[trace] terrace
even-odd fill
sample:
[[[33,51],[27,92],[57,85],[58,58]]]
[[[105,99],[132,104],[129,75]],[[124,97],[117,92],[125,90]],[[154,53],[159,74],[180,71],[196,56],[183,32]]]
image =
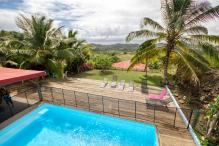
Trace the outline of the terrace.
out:
[[[39,105],[45,102],[84,110],[117,117],[143,122],[155,124],[157,128],[159,142],[160,146],[169,146],[172,144],[175,146],[180,146],[182,145],[191,146],[195,145],[191,136],[188,130],[188,125],[185,125],[179,113],[178,112],[179,108],[177,108],[173,102],[168,105],[168,107],[157,106],[152,104],[147,104],[147,97],[148,93],[159,93],[162,88],[151,86],[147,88],[147,93],[143,93],[138,85],[135,89],[134,92],[130,92],[125,89],[124,91],[120,91],[117,89],[113,89],[109,87],[103,88],[98,87],[102,81],[93,80],[89,79],[67,78],[69,79],[60,81],[54,80],[43,80],[40,90],[42,95],[42,102],[39,96],[38,92],[39,90],[35,87],[31,87],[24,89],[17,89],[12,92],[13,98],[15,102],[15,109],[10,109],[4,104],[5,108],[4,114],[6,113],[8,117],[13,117],[3,122],[0,126],[1,129],[6,126],[10,123],[17,119]],[[184,113],[186,115],[187,119],[191,119],[192,115],[192,111],[189,109],[181,109]]]

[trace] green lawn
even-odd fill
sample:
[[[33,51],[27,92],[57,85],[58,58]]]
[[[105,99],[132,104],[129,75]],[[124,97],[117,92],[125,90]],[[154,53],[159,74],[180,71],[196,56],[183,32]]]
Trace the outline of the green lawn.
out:
[[[143,79],[146,79],[145,72],[129,71],[130,72],[125,71],[115,70],[111,70],[107,71],[104,73],[98,70],[92,70],[90,71],[89,71],[74,75],[73,77],[82,78],[92,79],[99,80],[103,80],[104,77],[108,78],[108,80],[112,80],[112,76],[115,75],[119,76],[118,77],[118,80],[125,80],[126,82],[130,82],[128,81],[133,80],[135,83],[140,84]],[[160,83],[163,79],[163,77],[161,73],[150,73],[149,71],[148,76],[148,84],[153,85],[160,86]]]
[[[134,52],[129,52],[125,54],[121,53],[117,54],[116,56],[122,61],[132,60],[130,59],[134,56]]]

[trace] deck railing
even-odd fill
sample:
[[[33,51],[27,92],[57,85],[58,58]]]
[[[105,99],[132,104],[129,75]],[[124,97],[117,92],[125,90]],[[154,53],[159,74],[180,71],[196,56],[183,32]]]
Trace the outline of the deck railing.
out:
[[[197,146],[201,146],[200,140],[198,138],[193,129],[193,128],[190,124],[190,123],[192,119],[191,119],[193,114],[193,110],[191,113],[189,118],[186,117],[184,113],[181,109],[176,100],[171,91],[168,87],[169,86],[166,86],[167,92],[168,90],[169,95],[172,99],[177,108],[179,113],[182,118],[183,121],[186,126],[187,124],[187,128],[191,135],[194,141]]]
[[[54,104],[62,105],[76,108],[93,112],[105,114],[138,121],[144,122],[148,122],[156,124],[162,124],[184,129],[189,128],[190,120],[192,116],[193,110],[184,108],[159,106],[159,105],[140,102],[134,100],[135,97],[131,100],[120,99],[118,94],[118,97],[111,97],[93,94],[58,88],[42,86],[41,91],[42,97],[44,102],[48,102]],[[14,102],[15,106],[14,108],[7,106],[4,102],[4,109],[0,111],[1,118],[5,119],[0,119],[0,123],[8,118],[9,118],[15,114],[20,112],[32,105],[40,102],[39,94],[36,88],[30,88],[25,90],[19,91],[15,96],[14,94],[12,98]],[[188,123],[185,125],[179,112],[182,111],[187,119],[188,119]],[[23,102],[19,102],[21,98]]]
[[[188,128],[189,122],[188,125],[184,125],[183,121],[179,113],[178,114],[179,108],[177,107],[173,107],[163,106],[135,101],[134,100],[130,100],[120,99],[118,94],[118,98],[111,97],[93,94],[71,90],[62,89],[60,88],[49,87],[43,86],[45,87],[41,87],[42,97],[43,95],[43,101],[55,104],[63,105],[81,109],[94,112],[130,119],[138,121],[149,122],[157,124],[163,124],[173,126],[179,128]],[[187,119],[191,119],[193,111],[191,109],[181,108],[180,107],[180,111],[183,111]]]

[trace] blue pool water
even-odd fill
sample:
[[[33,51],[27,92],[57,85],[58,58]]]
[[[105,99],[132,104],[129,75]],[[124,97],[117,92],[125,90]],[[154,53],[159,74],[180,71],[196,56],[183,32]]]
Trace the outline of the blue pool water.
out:
[[[156,127],[150,124],[145,124],[128,120],[87,112],[79,110],[62,107],[49,104],[44,104],[37,108],[7,127],[0,131],[0,146],[158,146],[156,131]]]

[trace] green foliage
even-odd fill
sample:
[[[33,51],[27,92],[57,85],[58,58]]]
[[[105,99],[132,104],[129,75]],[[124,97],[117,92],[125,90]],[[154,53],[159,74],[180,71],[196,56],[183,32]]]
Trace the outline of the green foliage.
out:
[[[164,76],[166,84],[168,84],[168,72],[169,64],[173,64],[179,68],[178,70],[183,79],[196,85],[200,84],[199,77],[203,74],[201,73],[211,69],[209,67],[209,63],[208,59],[204,58],[203,55],[207,51],[211,58],[217,59],[218,55],[218,51],[213,57],[213,53],[209,53],[209,50],[215,50],[215,46],[219,44],[219,36],[213,35],[208,35],[208,31],[207,28],[203,27],[202,23],[208,22],[208,21],[219,17],[219,6],[212,7],[208,1],[201,2],[190,0],[177,0],[171,1],[165,0],[161,0],[161,10],[163,18],[164,26],[161,25],[157,22],[147,17],[142,20],[141,25],[141,29],[137,31],[130,32],[126,39],[128,42],[136,38],[146,38],[146,41],[137,47],[136,53],[132,59],[132,63],[129,68],[132,68],[136,64],[140,62],[145,62],[145,59],[149,61],[153,58],[157,56],[162,62],[164,66]],[[211,47],[205,47],[202,50],[203,45],[211,45]]]
[[[214,117],[215,115],[219,110],[219,96],[217,97],[216,98],[216,99],[208,105],[208,108],[206,112],[206,118],[209,119],[216,118]]]
[[[95,55],[95,57],[93,59],[94,63],[94,67],[97,69],[99,69],[104,72],[105,71],[111,69],[111,66],[113,62],[111,61],[113,61],[112,57],[108,56],[110,55],[106,55],[100,54],[102,55]]]
[[[89,58],[90,54],[89,50],[93,47],[82,40],[77,39],[77,32],[72,30],[69,31],[68,36],[63,35],[61,31],[61,27],[54,27],[53,20],[40,15],[35,15],[28,17],[21,15],[16,19],[17,26],[22,30],[22,33],[1,31],[0,34],[0,65],[10,67],[18,67],[22,68],[31,69],[47,70],[48,73],[53,75],[56,77],[61,78],[66,68],[71,72],[77,70],[78,72],[80,66]]]
[[[150,69],[160,69],[162,65],[162,64],[163,63],[158,60],[154,61],[151,61],[148,66]]]
[[[112,63],[115,63],[120,61],[120,60],[116,55],[113,55],[109,56],[109,57]]]

